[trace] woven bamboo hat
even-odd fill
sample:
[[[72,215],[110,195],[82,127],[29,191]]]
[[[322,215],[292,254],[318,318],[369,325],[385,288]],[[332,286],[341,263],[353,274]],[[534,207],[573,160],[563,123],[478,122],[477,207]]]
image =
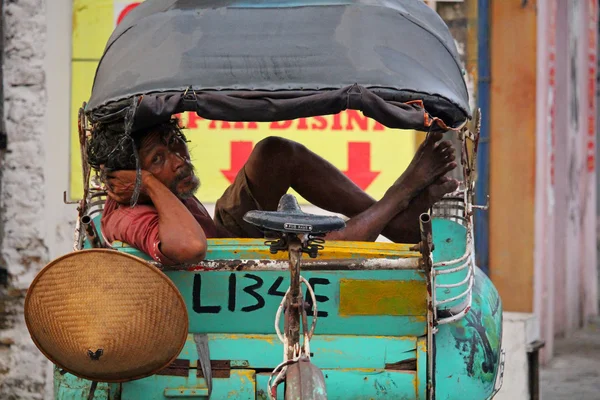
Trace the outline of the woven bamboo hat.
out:
[[[104,382],[121,382],[141,378],[155,373],[170,364],[181,352],[188,333],[188,317],[184,301],[178,290],[166,275],[150,264],[136,257],[109,249],[95,249],[74,252],[52,261],[35,278],[28,291],[25,302],[25,320],[33,340],[42,353],[54,363],[70,373],[89,380]]]

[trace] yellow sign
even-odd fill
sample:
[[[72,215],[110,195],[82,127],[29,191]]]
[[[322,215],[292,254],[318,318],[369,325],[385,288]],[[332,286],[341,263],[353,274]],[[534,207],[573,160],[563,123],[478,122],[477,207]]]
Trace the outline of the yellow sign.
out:
[[[301,143],[330,162],[342,171],[360,187],[376,199],[380,198],[405,169],[415,151],[415,132],[391,130],[353,110],[348,110],[337,115],[323,116],[271,123],[210,121],[202,119],[194,113],[186,113],[180,116],[186,128],[185,134],[190,141],[190,152],[202,184],[197,194],[198,198],[205,203],[211,203],[218,199],[247,159],[254,145],[262,139],[269,136],[284,137]],[[139,3],[113,0],[74,0],[73,23],[71,134],[71,163],[70,192],[72,200],[82,197],[82,176],[77,127],[77,113],[83,102],[89,99],[96,68],[107,40],[117,23]]]

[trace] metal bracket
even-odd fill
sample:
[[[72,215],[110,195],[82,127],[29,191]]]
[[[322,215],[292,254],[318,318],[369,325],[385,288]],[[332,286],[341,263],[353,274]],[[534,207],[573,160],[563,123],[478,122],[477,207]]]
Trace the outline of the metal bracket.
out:
[[[67,200],[67,191],[64,191],[63,194],[63,203],[66,204],[79,204],[80,202],[80,200],[74,201]]]
[[[306,240],[302,240],[301,252],[307,254],[312,258],[316,258],[318,254],[318,251],[324,249],[323,245],[325,241],[322,237],[313,235],[308,235]],[[276,240],[269,240],[265,241],[265,245],[269,246],[270,253],[275,254],[280,251],[287,251],[289,247],[289,242],[288,234],[284,234]]]
[[[489,200],[489,195],[485,197],[487,200],[485,205],[472,205],[472,208],[477,209],[484,210],[488,210],[489,208],[490,203]]]

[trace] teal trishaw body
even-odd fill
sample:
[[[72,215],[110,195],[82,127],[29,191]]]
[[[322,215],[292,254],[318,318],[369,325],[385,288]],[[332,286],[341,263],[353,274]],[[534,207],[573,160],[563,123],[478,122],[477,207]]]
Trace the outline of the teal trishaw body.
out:
[[[420,244],[326,242],[316,258],[303,258],[299,267],[307,283],[306,300],[317,307],[318,326],[310,342],[310,361],[323,372],[328,399],[488,399],[500,388],[503,370],[501,301],[491,281],[475,266],[473,220],[474,167],[478,134],[465,128],[470,116],[467,93],[454,43],[442,20],[419,0],[301,1],[190,2],[180,1],[147,1],[128,16],[112,35],[99,66],[91,100],[80,115],[84,147],[87,122],[125,120],[126,129],[145,126],[158,117],[192,110],[204,118],[234,121],[280,120],[335,113],[348,108],[358,109],[389,127],[428,130],[434,125],[455,132],[463,149],[461,189],[443,198],[422,220]],[[282,361],[285,350],[275,327],[278,308],[291,282],[286,251],[272,255],[262,239],[210,239],[207,258],[199,264],[168,268],[154,263],[175,283],[185,301],[189,317],[189,337],[177,360],[155,375],[128,382],[98,384],[94,399],[142,400],[179,398],[196,399],[213,399],[269,399],[268,379]],[[55,368],[55,398],[62,400],[88,398],[91,382]],[[87,179],[80,213],[99,228],[104,194]],[[208,341],[212,377],[208,383],[199,361],[198,338]],[[93,244],[79,223],[76,250],[90,248]],[[112,244],[113,248],[152,262],[148,256],[125,244]],[[278,386],[277,398],[285,398],[285,383]],[[321,393],[303,398],[323,398]],[[315,320],[308,311],[309,324]]]
[[[433,219],[435,290],[438,317],[434,328],[428,328],[427,273],[423,270],[422,255],[407,245],[380,243],[338,242],[328,243],[321,257],[307,262],[302,274],[313,286],[317,299],[319,318],[317,333],[311,341],[312,361],[324,372],[329,399],[427,399],[489,399],[500,386],[502,370],[502,306],[496,290],[490,281],[473,263],[471,242],[467,228],[453,217],[439,215]],[[213,399],[267,399],[267,381],[272,370],[281,362],[282,346],[274,330],[273,322],[277,307],[289,283],[287,264],[281,257],[272,258],[262,240],[217,239],[209,242],[209,254],[204,264],[181,271],[165,271],[180,290],[185,299],[190,319],[190,336],[176,363],[159,374],[132,382],[98,385],[95,399],[136,399],[207,398],[207,385],[198,368],[198,358],[193,334],[208,333],[213,372]],[[87,398],[91,382],[57,370],[55,374],[55,395],[60,400]],[[117,249],[150,260],[148,256],[123,244]],[[433,346],[428,345],[428,335],[433,330]],[[428,394],[428,384],[433,385],[434,393]],[[283,384],[278,395],[283,399]]]

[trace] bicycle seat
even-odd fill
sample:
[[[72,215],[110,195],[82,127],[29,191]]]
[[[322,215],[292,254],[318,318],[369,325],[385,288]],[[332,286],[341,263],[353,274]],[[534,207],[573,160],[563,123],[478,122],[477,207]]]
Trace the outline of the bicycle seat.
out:
[[[247,212],[242,218],[247,222],[257,227],[262,230],[286,233],[309,233],[318,235],[343,229],[346,226],[344,220],[336,216],[324,216],[305,213],[301,209],[295,197],[289,194],[286,194],[281,197],[277,211],[261,211],[255,210]]]

